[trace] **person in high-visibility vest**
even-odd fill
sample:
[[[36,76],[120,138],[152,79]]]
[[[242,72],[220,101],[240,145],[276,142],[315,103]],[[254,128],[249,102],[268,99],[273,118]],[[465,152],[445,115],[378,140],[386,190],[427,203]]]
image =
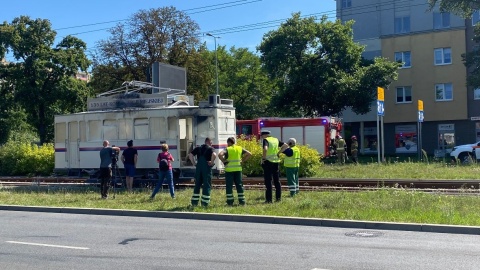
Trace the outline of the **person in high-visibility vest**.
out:
[[[227,140],[228,147],[219,153],[219,158],[225,165],[226,194],[226,201],[227,205],[232,206],[234,202],[233,188],[233,184],[235,184],[239,203],[239,205],[245,205],[246,203],[242,179],[242,164],[251,157],[251,153],[247,150],[235,144],[236,142],[235,137],[229,137]]]
[[[300,160],[301,162],[300,155],[300,151],[296,144],[296,138],[290,138],[287,142],[287,144],[283,146],[279,152],[285,154],[284,164],[286,171],[287,182],[291,197],[293,197],[299,193],[299,174]]]
[[[196,166],[195,179],[195,184],[192,198],[191,199],[191,206],[197,206],[199,202],[200,198],[200,189],[202,188],[201,204],[206,207],[210,202],[211,185],[212,177],[212,168],[215,164],[216,154],[212,146],[212,142],[210,138],[206,138],[205,142],[202,146],[198,146],[189,154],[189,158],[193,165]],[[196,156],[196,162],[194,156]]]
[[[345,148],[346,144],[344,139],[341,136],[337,135],[336,138],[336,144],[337,150],[336,148],[337,155],[337,159],[339,164],[344,164],[345,162]]]
[[[278,152],[280,148],[284,145],[284,142],[279,141],[278,139],[270,135],[272,133],[267,130],[263,130],[261,133],[263,151],[262,152],[262,159],[261,163],[264,171],[264,180],[266,189],[265,198],[265,203],[272,203],[272,179],[275,187],[276,195],[276,202],[281,201],[281,184],[279,178],[279,164],[280,160],[278,156]]]

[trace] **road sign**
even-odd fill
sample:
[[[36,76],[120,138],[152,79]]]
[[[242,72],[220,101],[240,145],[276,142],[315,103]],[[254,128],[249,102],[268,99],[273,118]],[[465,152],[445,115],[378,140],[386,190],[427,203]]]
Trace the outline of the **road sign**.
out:
[[[382,101],[383,103],[384,99],[384,89],[381,87],[377,87],[377,100]]]
[[[378,100],[377,101],[377,115],[382,116],[384,115],[384,101]]]
[[[422,111],[418,111],[418,122],[423,122],[424,120],[424,112]]]

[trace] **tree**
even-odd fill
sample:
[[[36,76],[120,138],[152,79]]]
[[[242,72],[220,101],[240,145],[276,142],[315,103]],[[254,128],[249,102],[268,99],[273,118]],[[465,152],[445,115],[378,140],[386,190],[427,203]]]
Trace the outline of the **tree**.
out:
[[[119,86],[125,81],[131,80],[148,81],[150,69],[153,63],[160,62],[176,66],[194,68],[194,63],[201,64],[199,56],[202,52],[197,35],[199,27],[185,12],[178,10],[174,7],[164,7],[155,9],[141,10],[134,14],[127,22],[119,24],[110,30],[110,38],[98,42],[98,51],[93,60],[93,68],[92,85],[99,93]],[[187,81],[189,85],[194,81],[197,86],[204,85],[205,79],[197,72],[187,72]]]
[[[383,58],[376,58],[372,64],[364,66],[361,55],[364,48],[353,41],[352,21],[343,24],[339,21],[329,22],[324,16],[318,24],[313,17],[300,19],[300,13],[296,13],[276,30],[271,31],[264,36],[259,49],[263,63],[271,78],[281,78],[279,95],[275,98],[275,102],[280,109],[305,116],[332,115],[340,114],[346,107],[351,107],[354,112],[362,114],[369,112],[371,104],[375,98],[377,86],[388,86],[391,81],[397,78],[398,63],[388,61]]]
[[[84,83],[72,78],[79,70],[86,71],[89,65],[89,61],[85,54],[86,44],[78,38],[71,36],[65,37],[53,48],[56,32],[52,30],[50,21],[41,19],[31,19],[27,16],[21,16],[13,20],[10,24],[6,22],[0,25],[0,58],[4,58],[7,53],[11,53],[16,62],[0,65],[0,81],[11,88],[14,101],[23,108],[27,115],[28,122],[34,126],[40,137],[40,143],[51,141],[53,137],[53,116],[57,114],[77,111],[84,107],[88,93],[88,89]]]
[[[274,116],[270,104],[271,98],[276,87],[268,77],[266,71],[262,69],[262,65],[259,57],[245,48],[238,48],[232,47],[228,50],[223,46],[218,46],[217,50],[219,77],[219,93],[222,98],[232,99],[236,110],[236,115],[237,119],[250,119],[263,116]],[[213,77],[209,86],[211,94],[215,93],[216,86],[215,85],[216,81]],[[211,51],[209,57],[212,67],[215,67],[215,52]]]
[[[480,9],[480,2],[477,0],[429,0],[430,7],[431,11],[437,4],[441,11],[451,12],[458,15],[462,16],[466,18],[470,18],[473,12]],[[479,46],[474,46],[473,50],[461,55],[465,65],[470,71],[467,76],[467,84],[475,89],[480,87],[480,50]],[[480,26],[477,22],[474,29],[474,36],[473,40],[478,44],[480,41]]]

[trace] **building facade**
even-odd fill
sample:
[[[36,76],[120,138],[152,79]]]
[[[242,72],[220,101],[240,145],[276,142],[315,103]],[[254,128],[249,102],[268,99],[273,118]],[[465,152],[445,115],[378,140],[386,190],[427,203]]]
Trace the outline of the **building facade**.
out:
[[[422,127],[422,147],[428,154],[441,156],[448,152],[455,145],[473,143],[480,140],[480,123],[475,122],[480,113],[480,93],[466,87],[467,70],[462,60],[462,55],[473,47],[472,38],[472,20],[467,20],[449,13],[441,13],[437,10],[429,11],[427,0],[337,0],[337,18],[343,21],[354,20],[353,32],[355,41],[365,45],[364,57],[370,59],[381,56],[403,64],[398,73],[398,80],[393,82],[385,91],[384,112],[384,145],[386,154],[416,154],[418,142],[418,100],[423,100],[424,120]],[[377,125],[377,109],[375,104],[368,115],[356,115],[347,109],[343,114],[347,139],[352,134],[360,135],[361,153],[376,153]]]

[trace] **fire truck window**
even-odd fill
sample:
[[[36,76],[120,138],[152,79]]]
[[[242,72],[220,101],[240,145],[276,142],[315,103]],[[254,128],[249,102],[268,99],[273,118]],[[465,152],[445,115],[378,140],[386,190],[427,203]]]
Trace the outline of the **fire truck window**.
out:
[[[85,121],[81,121],[79,122],[80,134],[80,140],[81,142],[85,142],[86,140],[86,123]]]
[[[134,122],[134,139],[149,139],[149,123],[147,118],[143,119],[135,119]]]
[[[58,143],[65,143],[66,137],[66,123],[57,123],[55,127],[55,142]]]
[[[89,126],[88,141],[102,141],[101,132],[101,123],[99,120],[95,120],[93,121],[89,121],[88,124]]]
[[[167,138],[167,128],[166,119],[163,117],[153,117],[151,118],[150,119],[150,138],[156,140],[164,139]]]
[[[104,140],[117,140],[118,138],[117,128],[117,124],[116,120],[104,120],[103,127],[103,136]]]
[[[241,134],[248,135],[252,135],[253,133],[253,126],[251,125],[244,125],[242,126],[242,130]]]
[[[118,123],[119,139],[129,139],[133,138],[133,133],[132,129],[133,123],[132,119],[120,119],[116,122]]]
[[[78,135],[78,122],[70,122],[68,123],[69,131],[68,135],[69,139],[69,142],[77,142],[79,136]]]
[[[168,117],[168,137],[171,139],[176,139],[178,134],[178,121],[176,117]]]

